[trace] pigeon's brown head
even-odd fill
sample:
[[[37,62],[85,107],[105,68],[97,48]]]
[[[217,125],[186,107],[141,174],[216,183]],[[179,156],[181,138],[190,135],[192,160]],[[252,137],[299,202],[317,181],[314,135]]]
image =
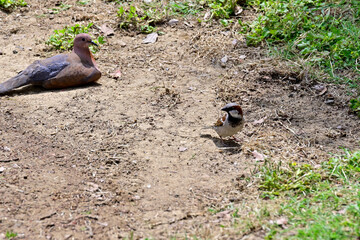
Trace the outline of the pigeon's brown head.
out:
[[[88,48],[90,44],[96,45],[97,47],[97,44],[93,42],[91,38],[88,34],[82,33],[76,36],[74,40],[74,48]]]

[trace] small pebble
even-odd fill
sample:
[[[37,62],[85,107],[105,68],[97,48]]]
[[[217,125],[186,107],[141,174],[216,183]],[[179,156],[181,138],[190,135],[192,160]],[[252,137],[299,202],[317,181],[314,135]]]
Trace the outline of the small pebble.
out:
[[[170,26],[174,26],[174,25],[178,24],[179,20],[175,19],[172,19],[168,22]]]
[[[182,152],[186,151],[188,149],[185,147],[179,147],[179,151]]]
[[[228,56],[224,56],[221,60],[222,63],[226,63],[228,60]]]

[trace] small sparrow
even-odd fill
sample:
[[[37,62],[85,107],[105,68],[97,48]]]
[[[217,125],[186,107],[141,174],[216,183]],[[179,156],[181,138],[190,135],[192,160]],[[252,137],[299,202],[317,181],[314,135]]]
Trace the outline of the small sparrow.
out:
[[[244,125],[244,120],[243,113],[242,109],[239,104],[235,103],[230,103],[226,105],[220,110],[227,112],[226,113],[223,117],[219,118],[212,128],[216,131],[220,138],[222,139],[225,137],[233,136],[233,138],[237,141],[239,140],[234,137],[234,135],[242,129]]]

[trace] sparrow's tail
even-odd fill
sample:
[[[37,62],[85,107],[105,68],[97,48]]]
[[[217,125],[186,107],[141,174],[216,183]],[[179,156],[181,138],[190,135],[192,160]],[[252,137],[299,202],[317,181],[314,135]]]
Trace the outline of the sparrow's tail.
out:
[[[0,94],[6,93],[14,89],[25,85],[29,83],[29,79],[22,71],[21,73],[14,77],[0,84]]]

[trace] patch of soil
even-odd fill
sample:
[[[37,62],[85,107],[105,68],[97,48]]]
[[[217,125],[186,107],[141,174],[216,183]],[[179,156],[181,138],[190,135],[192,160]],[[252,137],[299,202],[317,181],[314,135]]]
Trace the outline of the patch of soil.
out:
[[[103,75],[98,84],[78,88],[50,91],[31,86],[22,88],[0,98],[0,168],[4,168],[0,175],[0,240],[8,230],[18,233],[18,238],[57,239],[115,239],[128,237],[166,239],[172,236],[183,238],[187,234],[204,238],[235,239],[247,234],[254,239],[264,237],[264,231],[257,227],[245,233],[231,232],[219,226],[231,223],[227,215],[209,214],[208,208],[243,203],[253,206],[259,195],[256,186],[248,186],[243,180],[257,164],[252,154],[255,149],[272,161],[293,161],[317,164],[329,158],[328,152],[341,152],[339,146],[355,149],[359,147],[360,120],[348,113],[346,93],[338,86],[326,85],[327,93],[320,94],[313,88],[317,83],[276,60],[267,59],[262,49],[248,48],[241,37],[221,28],[217,29],[181,22],[175,26],[162,25],[159,30],[166,32],[153,44],[142,44],[143,35],[133,35],[117,30],[95,56]],[[116,29],[116,5],[103,1],[91,1],[91,5],[81,6],[74,1],[65,1],[73,7],[56,15],[48,13],[58,2],[29,0],[30,7],[8,14],[0,11],[0,56],[3,72],[1,82],[15,75],[35,60],[51,56],[55,52],[47,52],[44,43],[54,29],[60,29],[67,25],[84,24],[90,21],[100,26],[104,23]],[[239,102],[243,107],[247,122],[243,131],[237,135],[243,141],[239,144],[229,140],[221,142],[214,131],[202,129],[216,121],[222,106],[231,101]],[[117,79],[111,77],[116,70],[121,70],[121,77]],[[244,215],[251,210],[249,206],[239,212]]]

